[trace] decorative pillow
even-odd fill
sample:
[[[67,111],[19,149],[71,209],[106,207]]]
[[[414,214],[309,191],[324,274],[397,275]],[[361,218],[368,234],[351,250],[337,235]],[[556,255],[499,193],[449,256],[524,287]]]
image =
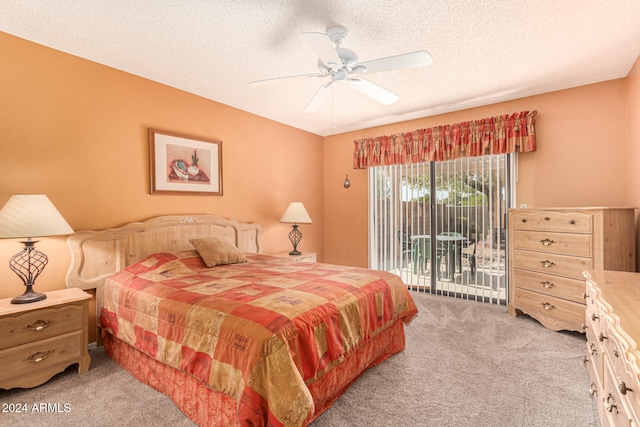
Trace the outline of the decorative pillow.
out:
[[[219,265],[248,262],[245,256],[228,238],[213,236],[211,237],[191,239],[190,241],[193,245],[207,266],[212,267]]]

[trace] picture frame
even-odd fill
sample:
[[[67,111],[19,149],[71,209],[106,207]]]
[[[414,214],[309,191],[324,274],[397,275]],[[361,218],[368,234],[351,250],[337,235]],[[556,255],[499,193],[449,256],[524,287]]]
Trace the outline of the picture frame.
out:
[[[150,180],[150,194],[182,194],[222,196],[222,141],[216,139],[193,136],[179,133],[149,128]]]

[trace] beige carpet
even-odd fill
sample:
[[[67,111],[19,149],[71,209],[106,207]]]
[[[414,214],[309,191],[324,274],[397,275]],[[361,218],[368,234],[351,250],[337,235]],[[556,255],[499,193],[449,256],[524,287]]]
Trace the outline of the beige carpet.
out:
[[[407,328],[407,349],[383,364],[369,370],[326,412],[313,423],[312,427],[373,426],[464,426],[583,427],[599,425],[594,404],[587,392],[589,381],[582,359],[587,349],[582,334],[551,332],[526,316],[515,318],[508,316],[506,307],[413,293],[421,314]],[[92,351],[91,370],[81,377],[75,369],[69,369],[42,386],[28,390],[0,390],[0,426],[193,426],[168,399],[138,382],[97,349]],[[12,404],[27,405],[27,413],[1,412]],[[44,403],[57,412],[35,413],[33,407]]]

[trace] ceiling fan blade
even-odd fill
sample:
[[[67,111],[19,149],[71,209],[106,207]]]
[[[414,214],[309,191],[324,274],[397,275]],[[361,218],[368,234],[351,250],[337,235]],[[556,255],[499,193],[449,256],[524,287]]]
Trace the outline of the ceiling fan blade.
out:
[[[360,78],[351,78],[349,81],[349,85],[354,89],[385,105],[390,105],[397,101],[399,97],[393,93],[367,80]]]
[[[328,95],[331,88],[332,82],[328,82],[321,86],[308,103],[304,109],[304,113],[308,113],[317,111],[324,101]]]
[[[367,74],[400,69],[407,68],[422,67],[432,65],[432,56],[426,51],[419,51],[411,53],[387,57],[369,61],[362,62],[356,65],[353,70],[354,73]]]
[[[301,38],[312,48],[324,65],[334,70],[342,67],[342,62],[333,44],[326,34],[314,32],[306,32],[301,34]]]
[[[286,76],[279,77],[259,80],[251,81],[247,84],[250,86],[258,86],[282,80],[294,79],[299,78],[306,78],[323,77],[327,77],[323,74],[319,73],[313,73],[311,74],[306,74]]]

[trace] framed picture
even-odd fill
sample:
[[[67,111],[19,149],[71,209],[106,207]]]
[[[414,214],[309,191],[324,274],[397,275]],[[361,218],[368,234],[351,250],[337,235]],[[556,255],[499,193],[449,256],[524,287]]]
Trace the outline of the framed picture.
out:
[[[191,136],[149,128],[151,194],[179,194],[222,195],[222,142],[218,140]]]

